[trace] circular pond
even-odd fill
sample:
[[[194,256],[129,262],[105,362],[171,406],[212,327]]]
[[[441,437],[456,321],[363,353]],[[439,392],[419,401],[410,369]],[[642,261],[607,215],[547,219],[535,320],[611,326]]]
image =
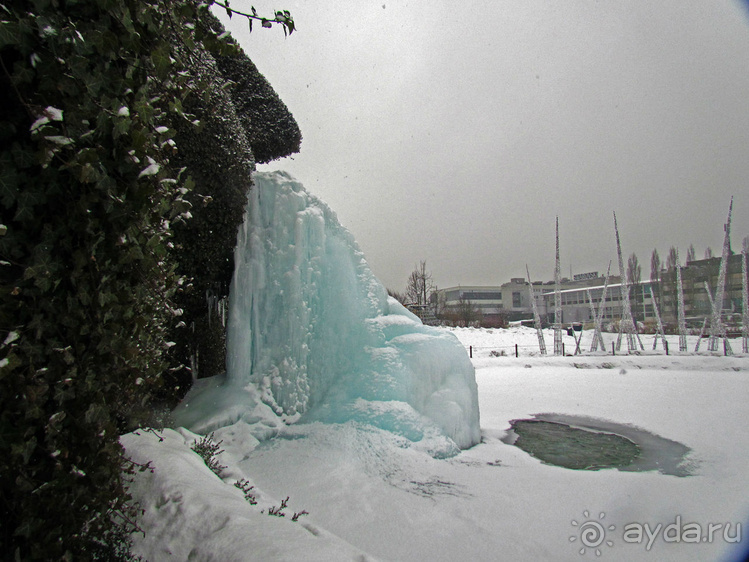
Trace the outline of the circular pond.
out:
[[[518,447],[545,463],[577,470],[595,470],[611,468],[627,471],[641,471],[656,470],[662,473],[677,476],[687,476],[693,473],[694,465],[685,459],[691,450],[682,444],[630,425],[616,423],[606,420],[577,416],[568,416],[560,414],[539,414],[530,419],[511,420],[511,427],[503,441]]]

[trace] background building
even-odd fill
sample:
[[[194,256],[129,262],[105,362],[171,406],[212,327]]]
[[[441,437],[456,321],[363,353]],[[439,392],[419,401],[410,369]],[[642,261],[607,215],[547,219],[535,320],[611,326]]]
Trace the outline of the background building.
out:
[[[509,282],[496,286],[460,286],[439,290],[437,298],[442,304],[442,313],[455,315],[469,306],[479,313],[483,324],[494,325],[515,321],[533,321],[533,314],[528,283],[524,278],[512,278]],[[602,303],[605,278],[595,271],[562,279],[561,288],[562,324],[594,322],[591,301],[597,314],[600,305],[604,306],[604,323],[617,322],[622,316],[622,284],[619,276],[610,276],[606,297]],[[661,271],[660,280],[649,280],[629,285],[629,296],[635,322],[652,324],[656,322],[656,306],[666,327],[676,328],[678,305],[676,282],[676,269]],[[721,257],[691,261],[682,270],[685,311],[688,325],[697,328],[712,314],[711,296],[716,294]],[[724,320],[729,329],[740,329],[742,308],[742,255],[729,255],[723,304]],[[542,323],[548,325],[554,323],[555,286],[553,281],[533,282],[533,289]],[[710,297],[705,287],[706,282],[710,292]]]
[[[503,321],[503,297],[502,288],[498,286],[460,286],[438,290],[437,300],[440,304],[440,315],[448,318],[459,324],[465,324],[480,320],[484,324],[492,324],[501,325]]]
[[[712,314],[711,300],[717,294],[721,257],[692,261],[682,268],[682,283],[687,324],[692,327],[700,327],[706,318]],[[742,309],[742,254],[735,254],[728,257],[724,296],[722,307],[724,318],[729,329],[732,325],[740,326]],[[661,313],[665,321],[674,324],[678,323],[678,297],[676,268],[662,272],[660,286]],[[708,296],[706,284],[710,291]]]

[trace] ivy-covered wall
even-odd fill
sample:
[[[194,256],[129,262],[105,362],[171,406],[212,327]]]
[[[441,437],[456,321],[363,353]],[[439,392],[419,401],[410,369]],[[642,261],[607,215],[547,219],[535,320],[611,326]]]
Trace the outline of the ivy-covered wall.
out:
[[[225,371],[225,330],[214,304],[227,297],[234,266],[233,256],[237,230],[242,221],[255,161],[262,163],[298,152],[301,141],[300,130],[288,109],[246,54],[215,56],[203,51],[201,64],[193,69],[197,75],[211,84],[212,88],[204,96],[190,96],[185,102],[185,109],[196,116],[202,124],[197,128],[183,120],[177,122],[175,139],[179,150],[174,160],[184,167],[196,186],[186,198],[192,203],[192,218],[174,227],[178,271],[190,281],[178,294],[177,303],[184,312],[185,329],[175,330],[176,354],[192,371],[174,377],[175,396],[180,397],[187,391],[191,378],[212,376]],[[215,34],[225,31],[216,18],[205,19]]]
[[[179,377],[193,377],[185,367],[197,353],[208,375],[221,369],[222,330],[207,329],[205,291],[226,292],[231,274],[232,252],[257,149],[265,158],[298,150],[300,136],[295,123],[279,100],[268,111],[243,102],[256,96],[268,100],[270,88],[259,75],[233,86],[228,68],[248,68],[249,61],[219,33],[208,2],[185,0],[4,0],[0,5],[0,551],[3,559],[120,559],[126,557],[128,524],[134,508],[127,503],[126,473],[139,468],[124,460],[117,436],[135,426],[157,425],[156,404],[173,401]],[[281,143],[263,132],[269,123],[289,133]]]

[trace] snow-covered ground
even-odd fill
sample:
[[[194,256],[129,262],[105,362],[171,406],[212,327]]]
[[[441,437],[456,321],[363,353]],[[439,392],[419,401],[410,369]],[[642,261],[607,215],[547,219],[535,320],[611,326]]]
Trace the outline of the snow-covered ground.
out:
[[[604,334],[609,354],[558,357],[539,355],[536,331],[521,327],[504,330],[452,329],[468,351],[471,346],[479,391],[482,443],[449,459],[435,459],[407,441],[384,431],[351,423],[297,425],[273,439],[258,443],[244,421],[215,432],[215,440],[222,440],[223,479],[215,476],[189,448],[196,436],[184,430],[166,430],[159,435],[142,431],[122,438],[129,455],[140,464],[150,460],[155,470],[138,474],[131,490],[145,512],[139,522],[145,534],[135,534],[135,551],[149,560],[526,560],[732,560],[749,548],[749,434],[744,427],[749,415],[749,357],[741,355],[741,340],[733,340],[734,357],[678,354],[678,337],[669,337],[671,355],[651,351],[653,336],[642,336],[646,352],[636,355],[610,355],[614,335]],[[502,440],[511,420],[541,413],[580,415],[629,424],[690,447],[686,463],[693,475],[681,478],[654,472],[576,471],[544,464]],[[252,506],[233,483],[244,478],[253,486],[257,504]],[[286,518],[268,516],[268,510],[289,496]],[[574,352],[574,338],[564,335],[566,353]],[[547,330],[545,341],[550,353],[553,349],[553,335]],[[582,350],[590,349],[590,334],[584,334]],[[292,522],[294,512],[309,511]],[[688,349],[693,352],[696,338],[691,337]]]

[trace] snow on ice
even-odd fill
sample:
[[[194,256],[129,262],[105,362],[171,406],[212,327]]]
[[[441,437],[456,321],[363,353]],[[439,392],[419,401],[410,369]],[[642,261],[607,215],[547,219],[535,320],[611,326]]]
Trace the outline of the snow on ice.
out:
[[[539,356],[535,329],[519,327],[503,330],[445,329],[473,348],[481,416],[482,443],[442,460],[412,446],[406,437],[356,422],[294,424],[283,429],[275,439],[257,440],[255,426],[242,421],[216,430],[215,441],[222,441],[219,461],[227,467],[221,478],[211,472],[189,446],[199,437],[183,429],[163,431],[164,443],[151,433],[129,434],[122,439],[127,450],[140,464],[151,459],[155,472],[138,473],[133,493],[146,513],[139,522],[145,533],[135,533],[135,552],[152,561],[175,559],[214,560],[394,560],[437,561],[476,560],[739,561],[747,550],[746,526],[749,521],[749,437],[744,424],[749,412],[749,367],[747,356],[646,353],[631,355]],[[691,451],[685,461],[692,476],[672,476],[653,470],[643,472],[570,470],[543,463],[504,441],[512,421],[544,413],[584,416],[633,426],[688,446]],[[665,540],[663,530],[678,520],[683,525],[698,524],[708,540],[709,525],[723,525],[711,540],[695,542]],[[581,528],[586,518],[606,524],[606,541],[594,548],[584,547]],[[661,530],[652,541],[645,535],[642,543],[624,541],[626,524]],[[256,487],[258,505],[247,504],[233,483],[243,478]],[[286,518],[268,517],[267,511],[290,495]],[[731,540],[741,523],[741,543],[726,541],[723,528],[729,522]],[[291,512],[309,511],[295,523],[290,520]],[[671,349],[678,348],[678,336],[667,336]],[[618,334],[603,333],[608,348]],[[592,332],[584,332],[583,347],[589,346]],[[548,342],[554,340],[552,330],[544,330]],[[565,345],[574,348],[571,335]],[[517,343],[521,356],[513,355]]]
[[[177,428],[161,432],[139,431],[123,436],[122,443],[132,460],[153,468],[136,474],[129,489],[142,510],[133,552],[149,560],[243,561],[256,560],[571,560],[741,560],[746,552],[749,512],[749,435],[744,428],[749,412],[749,366],[746,355],[640,353],[633,355],[540,356],[536,330],[520,327],[501,330],[427,328],[390,298],[372,275],[350,234],[338,224],[332,211],[284,174],[259,174],[236,255],[237,270],[231,294],[229,373],[199,381],[175,414]],[[661,471],[573,470],[545,464],[505,441],[511,421],[541,414],[602,420],[662,437],[688,448],[681,477]],[[190,446],[211,430],[220,447],[221,474],[214,474]],[[257,504],[248,503],[236,482],[251,486]],[[288,496],[287,517],[268,516]],[[659,532],[637,542],[636,529]],[[587,532],[596,523],[602,534],[595,541]],[[590,345],[591,332],[583,333],[582,350]],[[604,333],[606,350],[617,335]],[[567,349],[575,349],[572,336],[565,336]],[[310,512],[293,522],[291,513]],[[673,350],[679,336],[667,336]]]

